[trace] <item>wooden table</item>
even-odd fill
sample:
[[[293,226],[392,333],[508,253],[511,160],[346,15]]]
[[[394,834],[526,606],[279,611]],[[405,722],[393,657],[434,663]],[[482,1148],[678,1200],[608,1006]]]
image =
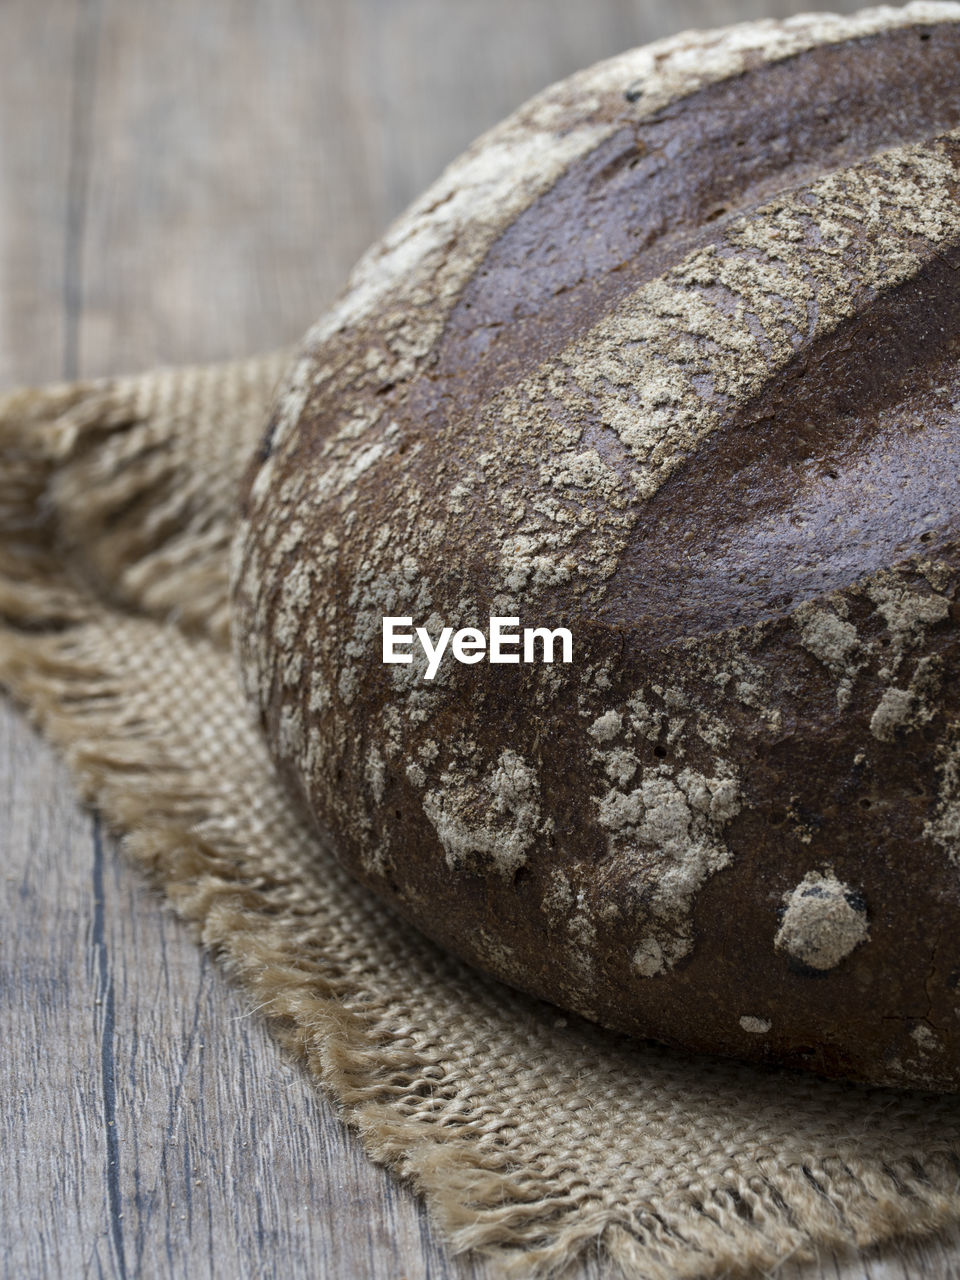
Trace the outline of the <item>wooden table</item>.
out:
[[[353,259],[473,136],[549,81],[605,55],[676,30],[809,7],[778,0],[265,0],[2,0],[0,27],[0,385],[136,370],[159,363],[218,359],[293,342],[333,296]],[[279,1052],[247,1000],[223,978],[74,801],[66,771],[12,709],[0,702],[0,783],[3,857],[0,1250],[4,1276],[214,1277],[494,1277],[488,1263],[450,1258],[438,1244],[416,1198],[370,1162],[302,1072]],[[791,1278],[960,1275],[957,1238],[781,1273]],[[584,1278],[605,1274],[590,1258],[577,1271]]]

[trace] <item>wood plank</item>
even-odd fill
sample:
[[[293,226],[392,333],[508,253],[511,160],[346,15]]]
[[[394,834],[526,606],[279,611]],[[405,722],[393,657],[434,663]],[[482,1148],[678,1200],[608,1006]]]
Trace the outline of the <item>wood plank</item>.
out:
[[[673,30],[806,7],[746,0],[598,0],[499,0],[455,7],[441,0],[274,0],[173,0],[159,7],[144,0],[10,0],[0,8],[0,41],[16,51],[0,87],[0,383],[129,370],[164,361],[215,359],[292,341],[332,297],[356,255],[466,143],[537,89],[581,65]],[[0,709],[3,1012],[0,1213],[0,1257],[5,1275],[430,1277],[481,1280],[496,1273],[484,1262],[450,1259],[438,1244],[416,1199],[371,1163],[300,1069],[280,1054],[245,997],[228,983],[73,800],[65,770],[5,704]],[[781,1273],[798,1279],[958,1275],[957,1237]],[[577,1273],[586,1280],[603,1272],[587,1259]]]
[[[0,5],[0,48],[17,50],[0,79],[0,366],[0,386],[60,377],[63,369],[68,205],[70,181],[72,72],[77,16],[73,0],[53,0],[28,12],[25,4]]]
[[[5,817],[3,841],[5,928],[2,941],[4,1053],[0,1059],[0,1148],[4,1153],[4,1178],[0,1178],[3,1272],[12,1277],[103,1275],[343,1275],[452,1274],[415,1201],[369,1160],[297,1066],[280,1054],[244,995],[226,981],[160,900],[102,838],[97,822],[74,805],[66,772],[5,705],[0,708],[0,796]],[[457,1266],[456,1276],[481,1277],[484,1268]]]

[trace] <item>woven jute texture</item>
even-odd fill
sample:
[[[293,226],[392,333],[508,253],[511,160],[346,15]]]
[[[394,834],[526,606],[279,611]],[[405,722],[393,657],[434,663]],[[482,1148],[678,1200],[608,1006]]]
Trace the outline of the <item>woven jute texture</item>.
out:
[[[438,1226],[454,1247],[493,1250],[506,1270],[529,1275],[563,1270],[587,1246],[598,1245],[630,1277],[695,1277],[770,1267],[787,1258],[812,1258],[821,1247],[863,1246],[903,1232],[924,1233],[960,1218],[960,1098],[859,1087],[698,1058],[609,1034],[476,974],[437,950],[351,881],[294,815],[245,710],[230,656],[227,563],[237,481],[264,422],[270,391],[287,358],[282,352],[259,360],[16,393],[0,404],[0,678],[65,756],[84,795],[271,1022],[274,1032],[339,1103],[373,1155],[420,1188]]]

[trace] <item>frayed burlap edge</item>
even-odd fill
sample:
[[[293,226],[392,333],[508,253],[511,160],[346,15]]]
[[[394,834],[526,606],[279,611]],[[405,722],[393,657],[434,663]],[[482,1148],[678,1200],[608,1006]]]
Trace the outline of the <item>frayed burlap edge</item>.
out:
[[[392,1106],[391,1083],[398,1069],[417,1072],[416,1059],[369,1033],[362,1017],[344,1008],[340,986],[311,971],[277,925],[277,903],[252,880],[242,851],[221,834],[214,844],[202,831],[213,797],[193,782],[154,727],[129,710],[133,690],[126,673],[98,666],[84,649],[87,631],[136,614],[148,625],[177,628],[221,650],[226,642],[225,555],[236,466],[220,490],[162,442],[176,430],[188,430],[195,402],[187,395],[185,416],[173,423],[169,397],[155,395],[150,376],[13,395],[0,403],[0,680],[64,757],[85,800],[99,809],[111,831],[268,1019],[275,1038],[325,1087],[374,1159],[388,1165],[422,1193],[434,1222],[456,1252],[476,1249],[494,1257],[507,1275],[559,1274],[589,1249],[597,1249],[627,1277],[655,1280],[769,1270],[788,1259],[813,1260],[822,1249],[849,1250],[907,1234],[922,1235],[960,1220],[960,1163],[951,1140],[921,1164],[907,1157],[877,1171],[853,1170],[830,1154],[769,1175],[761,1162],[745,1176],[668,1201],[612,1208],[570,1191],[577,1179],[547,1178],[506,1150],[481,1146],[449,1125],[426,1126]],[[252,438],[282,357],[221,368],[204,386],[228,411],[239,395],[250,422],[235,427],[237,450]],[[135,426],[149,437],[123,460],[115,447]],[[164,374],[175,383],[206,374],[200,370]]]

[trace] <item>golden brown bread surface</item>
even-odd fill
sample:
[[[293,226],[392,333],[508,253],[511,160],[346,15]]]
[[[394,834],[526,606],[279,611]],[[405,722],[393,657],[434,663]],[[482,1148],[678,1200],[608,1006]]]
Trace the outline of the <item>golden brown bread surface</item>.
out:
[[[835,19],[823,15],[683,36],[608,61],[546,91],[469,150],[360,263],[341,300],[309,335],[283,386],[250,479],[235,560],[236,641],[246,682],[280,769],[346,865],[435,939],[493,974],[610,1026],[688,1046],[880,1082],[960,1089],[960,719],[957,583],[960,396],[960,5],[923,4]],[[408,616],[435,636],[443,626],[484,628],[494,614],[572,632],[571,664],[442,663],[431,681],[423,663],[381,664],[383,616]]]

